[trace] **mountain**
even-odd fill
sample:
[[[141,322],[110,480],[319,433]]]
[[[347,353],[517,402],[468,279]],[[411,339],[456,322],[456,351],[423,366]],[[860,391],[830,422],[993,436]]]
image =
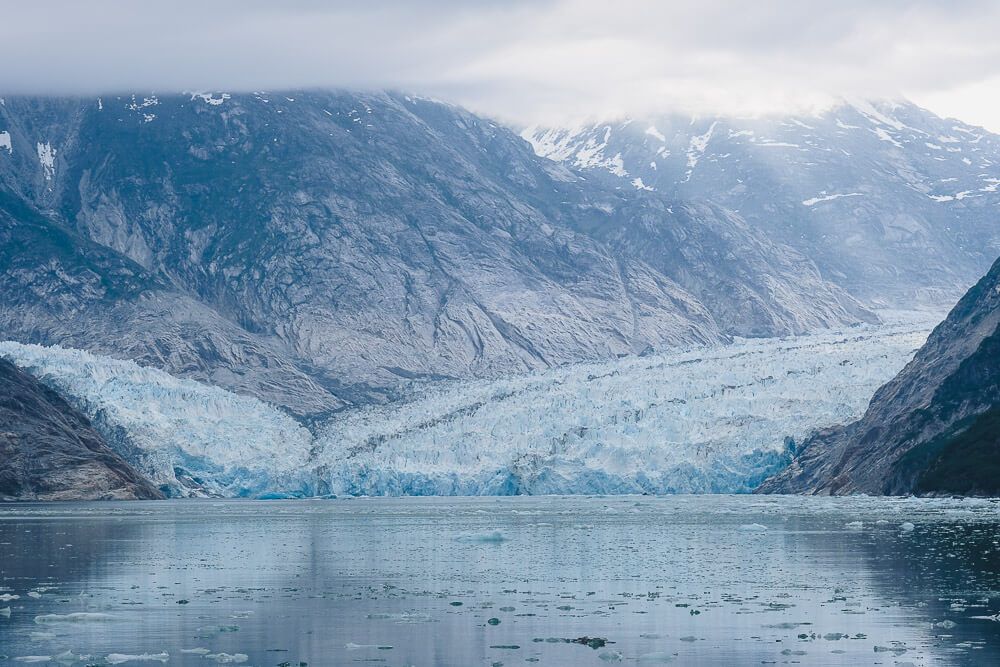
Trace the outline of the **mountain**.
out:
[[[538,154],[574,168],[593,179],[625,189],[659,193],[682,200],[708,199],[735,212],[772,242],[791,246],[817,264],[821,275],[869,305],[889,308],[952,305],[988,268],[1000,251],[1000,232],[994,213],[1000,200],[1000,137],[953,119],[943,119],[908,102],[847,102],[813,115],[750,118],[695,117],[672,114],[568,128],[529,128],[523,132]]]
[[[806,443],[791,466],[763,484],[759,491],[828,494],[868,493],[873,494],[946,493],[996,495],[1000,490],[1000,441],[998,437],[1000,422],[1000,260],[958,303],[905,368],[876,392],[863,418],[851,424],[823,431]]]
[[[415,378],[493,377],[587,359],[611,358],[652,348],[726,341],[731,336],[783,335],[876,320],[873,314],[840,288],[821,277],[813,261],[724,206],[607,185],[535,155],[528,143],[501,126],[446,104],[393,93],[314,92],[116,96],[90,99],[8,97],[0,101],[0,257],[0,336],[22,342],[69,345],[141,363],[266,400],[302,418],[317,419],[350,405],[391,398],[398,383]]]
[[[84,416],[69,405],[57,394],[6,360],[0,359],[0,495],[0,499],[45,500],[148,499],[162,498],[160,492],[131,468],[120,456],[113,452]]]
[[[0,190],[0,329],[4,338],[49,342],[130,358],[147,365],[169,368],[181,375],[221,385],[283,405],[293,413],[301,415],[332,412],[345,404],[311,380],[278,346],[237,326],[191,295],[171,286],[123,255],[79,235],[41,215],[25,203]]]

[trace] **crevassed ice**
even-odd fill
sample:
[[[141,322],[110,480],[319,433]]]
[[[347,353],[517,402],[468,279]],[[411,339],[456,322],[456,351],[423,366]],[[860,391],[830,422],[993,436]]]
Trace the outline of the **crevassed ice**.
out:
[[[157,484],[176,495],[207,494],[227,496],[305,496],[321,494],[423,495],[746,492],[788,463],[793,446],[815,429],[859,418],[875,389],[893,376],[922,344],[930,325],[922,322],[781,339],[744,340],[725,347],[688,349],[598,363],[577,364],[506,379],[415,384],[405,402],[344,412],[319,427],[316,437],[283,412],[263,402],[134,364],[58,347],[0,343],[0,354],[56,389],[87,415],[122,455]]]
[[[0,355],[55,389],[89,417],[109,443],[153,482],[174,495],[206,494],[228,496],[256,496],[277,488],[307,496],[313,491],[302,471],[307,463],[311,434],[290,417],[264,402],[189,380],[178,379],[162,371],[77,350],[0,341]]]
[[[789,462],[792,447],[817,428],[850,421],[861,415],[875,389],[897,373],[926,338],[927,326],[910,324],[784,339],[744,340],[727,347],[695,349],[608,362],[566,366],[536,374],[492,381],[472,381],[422,386],[403,404],[366,408],[327,422],[316,439],[317,463],[333,492],[352,494],[431,494],[747,492]]]

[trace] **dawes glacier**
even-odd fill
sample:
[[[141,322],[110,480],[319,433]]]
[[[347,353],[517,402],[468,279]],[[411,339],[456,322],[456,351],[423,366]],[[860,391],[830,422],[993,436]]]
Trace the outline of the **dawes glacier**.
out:
[[[0,344],[0,354],[57,390],[91,420],[110,445],[169,496],[299,497],[334,494],[366,495],[747,492],[789,462],[796,444],[818,428],[858,418],[873,390],[896,373],[925,339],[928,322],[857,328],[785,339],[743,340],[723,347],[699,347],[596,363],[582,363],[496,381],[414,382],[406,399],[394,405],[350,410],[308,430],[284,412],[264,402],[123,361],[74,350],[8,342]]]

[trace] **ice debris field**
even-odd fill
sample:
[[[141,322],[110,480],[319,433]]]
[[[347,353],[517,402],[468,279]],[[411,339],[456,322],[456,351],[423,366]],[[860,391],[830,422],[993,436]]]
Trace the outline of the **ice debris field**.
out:
[[[926,338],[928,323],[916,322],[776,339],[740,340],[728,346],[673,351],[606,362],[575,364],[506,379],[413,384],[404,400],[385,406],[368,406],[343,413],[309,431],[279,409],[258,400],[140,366],[79,351],[0,342],[0,355],[52,386],[89,417],[115,449],[172,496],[201,495],[232,497],[297,497],[323,495],[465,495],[747,492],[788,463],[794,447],[816,429],[860,417],[874,391],[899,371]]]

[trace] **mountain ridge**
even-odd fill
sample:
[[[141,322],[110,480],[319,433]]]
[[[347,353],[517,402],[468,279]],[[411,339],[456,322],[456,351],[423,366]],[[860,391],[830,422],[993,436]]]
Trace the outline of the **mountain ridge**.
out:
[[[652,190],[682,198],[706,197],[735,210],[772,240],[794,247],[816,263],[823,277],[841,286],[868,306],[894,308],[923,303],[931,307],[954,303],[987,269],[1000,251],[1000,234],[993,228],[991,211],[1000,197],[1000,137],[980,128],[937,116],[906,101],[854,101],[813,114],[743,118],[667,114],[564,128],[528,127],[521,132],[539,154],[572,166],[603,181],[638,190]]]
[[[0,335],[25,343],[67,344],[145,363],[262,398],[309,419],[352,404],[388,400],[399,382],[421,377],[488,377],[681,344],[723,342],[733,335],[782,335],[876,320],[873,314],[821,276],[808,258],[765,237],[738,215],[717,205],[680,201],[603,186],[535,154],[523,140],[497,124],[460,109],[399,94],[313,92],[112,96],[93,99],[4,98],[0,121],[11,147],[0,151],[0,190],[7,190],[3,234],[27,233],[18,220],[24,209],[81,247],[96,244],[116,257],[97,282],[110,285],[127,275],[147,281],[130,309],[62,279],[73,271],[41,272],[49,259],[41,253],[5,261],[32,264],[17,274],[34,286],[9,276],[0,299],[0,313],[24,307],[38,293],[69,291],[71,304],[59,310],[35,302],[28,323],[10,314],[0,324]]]

